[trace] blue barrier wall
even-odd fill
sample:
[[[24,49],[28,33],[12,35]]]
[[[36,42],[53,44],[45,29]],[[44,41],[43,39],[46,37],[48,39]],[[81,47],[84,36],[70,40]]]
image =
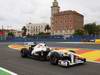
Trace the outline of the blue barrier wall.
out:
[[[50,41],[63,42],[75,42],[86,41],[86,42],[91,40],[95,40],[96,38],[100,38],[100,35],[96,36],[91,35],[93,36],[84,35],[86,36],[71,36],[67,37],[63,36],[59,36],[55,35],[57,36],[41,36],[27,37],[26,38],[20,37],[8,37],[4,40],[1,41],[12,42],[23,42],[27,41],[25,42],[32,41]]]

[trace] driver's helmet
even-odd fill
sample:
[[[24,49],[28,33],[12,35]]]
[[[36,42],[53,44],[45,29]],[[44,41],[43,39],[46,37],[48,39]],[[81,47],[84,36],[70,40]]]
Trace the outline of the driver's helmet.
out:
[[[37,44],[34,42],[28,42],[28,46],[33,46]]]
[[[43,41],[45,47],[46,46],[47,46],[45,41],[44,43]]]

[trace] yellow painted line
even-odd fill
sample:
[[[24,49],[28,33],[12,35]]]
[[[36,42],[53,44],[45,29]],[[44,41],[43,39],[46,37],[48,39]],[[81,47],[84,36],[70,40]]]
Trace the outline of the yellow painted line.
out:
[[[79,54],[83,57],[88,59],[87,60],[91,61],[95,61],[96,59],[100,58],[100,51],[98,50],[90,52],[88,52],[83,54]]]

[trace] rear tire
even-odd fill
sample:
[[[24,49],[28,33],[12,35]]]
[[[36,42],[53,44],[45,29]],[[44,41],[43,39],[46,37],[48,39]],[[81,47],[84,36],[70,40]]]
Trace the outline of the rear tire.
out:
[[[20,54],[22,55],[20,56],[24,58],[28,56],[27,52],[28,54],[28,52],[26,48],[22,48]]]

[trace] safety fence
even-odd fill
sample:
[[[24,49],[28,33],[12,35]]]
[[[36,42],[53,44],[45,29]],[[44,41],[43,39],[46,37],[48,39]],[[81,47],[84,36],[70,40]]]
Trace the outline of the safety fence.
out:
[[[99,38],[100,40],[100,35],[96,36],[92,35],[91,36],[87,35],[83,36],[70,36],[66,35],[64,36],[60,35],[57,35],[53,36],[40,36],[26,37],[5,37],[7,38],[3,37],[1,38],[0,41],[3,42],[23,42],[27,41],[25,42],[32,41],[54,41],[58,42],[56,41],[61,42],[81,42],[79,41],[86,42],[93,41],[97,38]]]

